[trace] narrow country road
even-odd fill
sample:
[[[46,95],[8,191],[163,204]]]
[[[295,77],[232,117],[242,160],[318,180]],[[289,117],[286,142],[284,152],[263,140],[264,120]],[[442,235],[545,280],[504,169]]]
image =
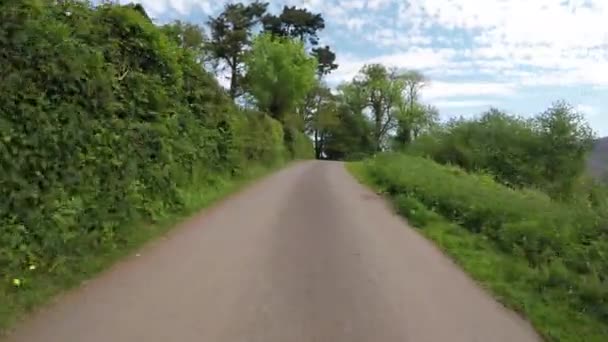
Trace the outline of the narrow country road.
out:
[[[19,326],[8,341],[37,342],[169,342],[443,342],[520,342],[540,341],[529,324],[494,301],[437,249],[397,217],[377,195],[361,186],[347,172],[342,163],[309,161],[298,163],[263,180],[176,228],[168,235],[142,249],[139,256],[129,257],[85,286],[66,295]]]

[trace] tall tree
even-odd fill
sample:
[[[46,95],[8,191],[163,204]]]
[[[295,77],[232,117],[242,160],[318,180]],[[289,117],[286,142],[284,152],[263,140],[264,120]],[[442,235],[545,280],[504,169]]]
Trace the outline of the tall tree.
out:
[[[301,8],[284,6],[281,14],[277,16],[269,14],[265,15],[262,21],[264,26],[265,31],[274,35],[300,39],[303,42],[307,41],[312,45],[318,45],[318,31],[325,29],[325,22],[321,14],[316,14],[311,12],[304,8]]]
[[[284,123],[294,118],[289,117],[304,100],[306,96],[315,85],[315,73],[317,69],[317,64],[315,59],[306,54],[302,43],[288,38],[274,38],[267,34],[262,34],[255,39],[251,53],[246,58],[247,73],[246,78],[247,89],[260,109],[269,113],[275,118]]]
[[[395,70],[389,70],[384,66],[380,64],[371,64],[364,66],[347,89],[350,94],[344,94],[348,97],[352,97],[350,101],[354,101],[359,108],[364,109],[368,109],[371,113],[374,130],[375,149],[378,151],[382,150],[387,141],[388,134],[397,127],[397,109],[402,102],[402,94],[404,87],[404,83],[398,76]]]
[[[230,71],[230,86],[229,93],[232,98],[237,98],[240,94],[240,83],[243,73],[243,61],[245,53],[250,47],[254,28],[265,14],[267,9],[268,3],[264,3],[256,1],[248,5],[240,4],[226,4],[224,11],[215,18],[211,17],[208,23],[211,33],[211,38],[209,44],[209,50],[212,57],[218,62],[224,62]]]
[[[315,46],[319,44],[318,32],[325,28],[325,22],[321,14],[316,14],[311,12],[304,8],[301,8],[284,6],[282,13],[278,15],[266,14],[262,20],[265,31],[275,36],[286,37],[290,37]],[[319,78],[335,70],[338,66],[335,62],[336,56],[329,46],[313,48],[311,53],[317,58],[318,64],[318,74]]]
[[[409,70],[399,74],[398,78],[403,81],[403,99],[399,105],[398,112],[398,129],[396,137],[397,143],[403,145],[409,143],[420,135],[421,132],[432,127],[438,119],[438,111],[435,107],[428,105],[423,105],[420,100],[420,91],[426,86],[427,82],[426,77],[420,72],[413,70]]]

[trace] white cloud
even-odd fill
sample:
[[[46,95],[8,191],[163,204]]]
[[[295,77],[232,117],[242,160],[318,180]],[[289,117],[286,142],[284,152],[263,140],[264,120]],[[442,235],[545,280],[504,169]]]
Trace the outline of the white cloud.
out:
[[[409,34],[405,34],[401,31],[384,27],[382,28],[369,30],[367,34],[363,36],[364,39],[378,46],[396,48],[402,48],[407,49],[413,47],[429,46],[432,40],[429,36]]]
[[[493,77],[497,81],[515,82],[523,86],[608,86],[608,27],[605,23],[608,18],[608,3],[604,0],[571,0],[565,6],[554,0],[529,1],[525,0],[489,0],[481,2],[474,0],[412,0],[408,2],[391,1],[399,10],[394,13],[378,13],[379,17],[363,17],[344,10],[349,17],[345,25],[351,29],[364,29],[363,39],[374,44],[375,47],[386,47],[396,50],[408,50],[393,55],[408,54],[412,48],[429,46],[434,42],[450,46],[457,46],[456,52],[442,64],[427,71],[433,77],[464,75],[473,76],[483,74]],[[427,30],[431,25],[456,30],[462,34],[445,37]],[[387,7],[388,1],[382,0],[380,5],[371,0],[367,6]],[[409,64],[408,67],[421,69],[428,68],[428,63],[424,61],[421,65]],[[371,24],[381,18],[384,25],[374,30]],[[360,8],[359,2],[350,6]],[[463,34],[471,39],[463,39]]]
[[[190,7],[193,3],[192,1],[188,0],[172,0],[170,1],[169,2],[171,7],[176,11],[181,14],[187,14],[190,9]]]
[[[558,85],[571,84],[608,85],[608,17],[608,3],[604,0],[572,0],[560,6],[560,1],[546,0],[529,1],[525,0],[488,0],[484,1],[470,0],[411,0],[409,5],[401,5],[402,15],[418,18],[413,21],[414,30],[424,22],[435,24],[445,28],[468,32],[474,39],[472,59],[483,63],[491,60],[507,62],[511,64],[502,66],[498,70],[508,71],[523,67],[535,68],[534,74],[541,78],[541,83]],[[537,68],[554,68],[567,73],[566,78],[545,77],[545,70]]]
[[[489,107],[490,105],[489,101],[479,100],[437,100],[432,102],[432,104],[438,107],[443,108],[461,108],[482,107]]]
[[[575,107],[575,109],[580,113],[584,114],[588,117],[594,117],[599,115],[599,109],[596,107],[591,105],[585,104],[580,104]]]
[[[428,48],[413,48],[406,52],[382,56],[372,59],[372,62],[377,63],[381,63],[387,66],[401,68],[424,69],[441,66],[449,62],[452,57],[457,53],[451,49],[441,49],[435,50]]]
[[[346,20],[346,25],[349,29],[354,30],[359,30],[365,25],[366,21],[360,18],[355,17]]]
[[[363,0],[344,0],[339,2],[337,5],[343,8],[350,9],[361,9],[365,7],[365,1]]]
[[[515,84],[509,83],[479,82],[445,82],[438,81],[432,82],[422,90],[422,97],[426,100],[430,100],[442,98],[472,96],[506,96],[513,95],[516,90]]]
[[[378,10],[383,8],[391,3],[391,0],[368,0],[367,3],[367,8],[373,10]]]

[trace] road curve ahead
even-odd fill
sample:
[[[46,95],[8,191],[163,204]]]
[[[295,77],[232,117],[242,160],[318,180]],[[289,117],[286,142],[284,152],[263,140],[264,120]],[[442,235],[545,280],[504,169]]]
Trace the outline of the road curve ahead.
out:
[[[342,163],[309,161],[296,164],[269,177],[176,228],[165,239],[160,239],[141,250],[140,255],[128,258],[83,287],[66,295],[19,326],[8,341],[37,342],[169,342],[444,342],[516,342],[539,341],[533,329],[523,320],[494,301],[437,249],[393,214],[378,196],[358,184],[347,172]]]

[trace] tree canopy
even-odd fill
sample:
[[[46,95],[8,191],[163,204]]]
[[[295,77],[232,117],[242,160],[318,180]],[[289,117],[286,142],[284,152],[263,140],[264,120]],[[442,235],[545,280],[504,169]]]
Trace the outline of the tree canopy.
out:
[[[230,85],[229,92],[232,98],[234,98],[240,95],[240,80],[243,75],[243,62],[246,51],[250,48],[253,33],[253,29],[260,21],[266,12],[268,4],[257,1],[247,5],[240,3],[230,3],[226,5],[223,12],[216,17],[210,18],[208,23],[211,33],[211,38],[208,44],[208,49],[212,57],[219,61],[223,62],[228,67],[230,74]]]
[[[246,57],[247,75],[246,81],[248,91],[252,96],[259,108],[268,112],[275,118],[283,122],[289,120],[288,116],[294,112],[296,108],[305,98],[308,93],[315,85],[315,73],[317,69],[317,61],[306,53],[301,42],[286,38],[277,38],[267,34],[262,34],[255,39],[251,53]]]

